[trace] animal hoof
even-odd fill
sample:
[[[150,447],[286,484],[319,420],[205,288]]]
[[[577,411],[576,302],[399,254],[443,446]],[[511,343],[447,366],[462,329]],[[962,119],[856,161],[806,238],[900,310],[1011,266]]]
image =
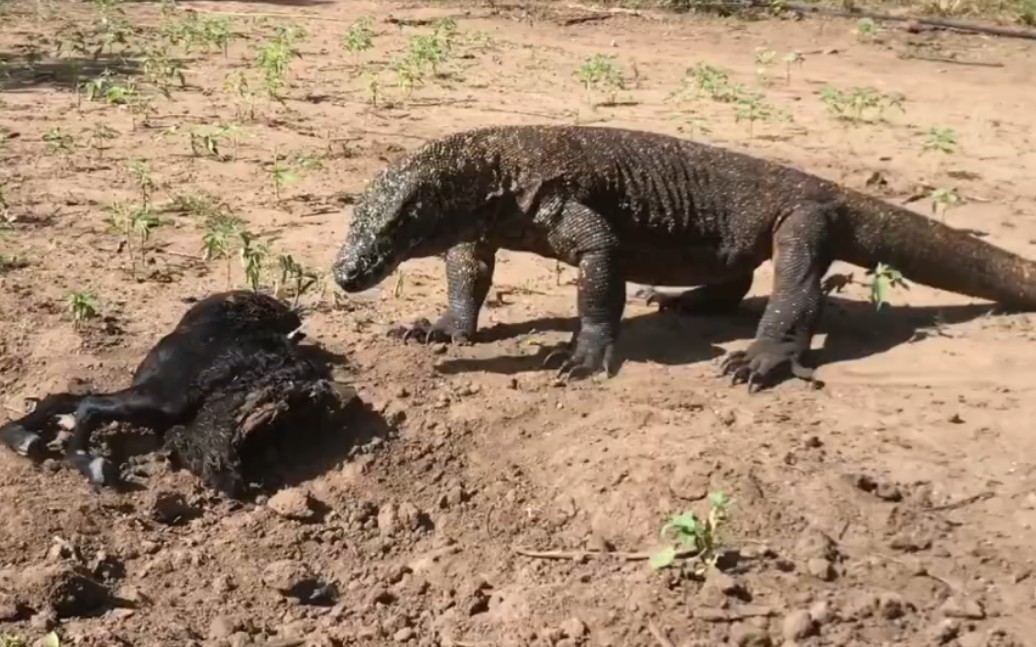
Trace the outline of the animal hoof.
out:
[[[21,456],[34,460],[43,460],[46,448],[42,439],[36,434],[25,429],[19,425],[12,424],[0,431],[0,440],[13,451]]]
[[[92,484],[102,486],[109,486],[116,483],[119,476],[117,468],[111,462],[104,458],[100,457],[92,457],[84,452],[70,457],[68,459]]]

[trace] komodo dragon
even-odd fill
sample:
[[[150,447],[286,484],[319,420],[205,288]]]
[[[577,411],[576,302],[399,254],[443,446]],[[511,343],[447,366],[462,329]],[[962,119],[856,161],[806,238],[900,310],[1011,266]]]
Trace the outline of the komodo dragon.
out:
[[[775,382],[779,366],[808,381],[813,372],[801,364],[820,314],[824,295],[821,278],[835,259],[870,269],[883,261],[912,281],[1020,309],[1036,309],[1036,264],[936,221],[796,169],[740,153],[664,135],[617,128],[535,125],[472,129],[431,141],[376,175],[357,202],[349,232],[332,266],[337,284],[348,293],[369,289],[387,277],[403,260],[445,253],[449,308],[434,324],[422,319],[406,332],[432,340],[472,339],[493,274],[495,253],[499,248],[530,252],[578,267],[578,328],[567,349],[550,354],[544,364],[561,354],[560,375],[613,373],[614,351],[625,303],[626,281],[659,286],[702,286],[676,295],[655,296],[660,305],[698,314],[734,311],[751,286],[753,271],[769,258],[775,263],[772,293],[749,348],[726,354],[721,371],[753,391]]]

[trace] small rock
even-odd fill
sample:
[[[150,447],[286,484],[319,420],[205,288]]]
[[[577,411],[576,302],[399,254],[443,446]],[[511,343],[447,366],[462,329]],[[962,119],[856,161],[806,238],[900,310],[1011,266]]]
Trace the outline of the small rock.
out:
[[[231,576],[224,574],[216,577],[213,581],[211,587],[216,594],[223,594],[233,590],[236,588],[236,584]]]
[[[951,642],[960,634],[960,621],[950,618],[945,618],[932,629],[932,638],[936,644],[941,645]]]
[[[817,630],[817,625],[807,610],[796,610],[785,616],[782,625],[782,634],[785,639],[789,641],[797,641],[813,635]]]
[[[948,618],[954,618],[976,620],[984,619],[986,615],[982,606],[978,601],[956,597],[951,597],[944,603],[940,609],[942,615]]]
[[[825,533],[814,528],[805,531],[799,539],[796,545],[796,552],[800,559],[807,559],[817,558],[827,560],[831,562],[835,561],[838,556],[837,544],[832,538]]]
[[[587,632],[587,627],[579,618],[573,617],[561,623],[560,627],[559,627],[563,635],[570,638],[582,638]]]
[[[20,574],[18,587],[20,594],[16,596],[33,610],[40,611],[53,610],[59,618],[82,616],[103,606],[111,599],[110,591],[94,579],[84,567],[65,562],[57,565],[31,566],[24,569]]]
[[[729,640],[738,647],[772,647],[772,640],[767,632],[760,628],[741,622],[732,624],[730,631]]]
[[[832,620],[834,616],[830,603],[825,600],[821,600],[816,602],[810,607],[809,612],[811,617],[817,624],[821,625],[826,624]]]
[[[885,619],[892,620],[899,618],[905,615],[907,606],[900,594],[890,592],[886,592],[879,597],[879,610],[881,614]]]
[[[835,579],[837,575],[832,562],[823,558],[816,557],[808,560],[807,565],[807,571],[813,576],[824,581],[831,581]]]
[[[288,488],[278,492],[271,497],[267,503],[268,507],[281,517],[299,521],[313,521],[317,515],[313,501],[307,492],[299,488]]]
[[[398,511],[396,506],[391,503],[387,503],[379,508],[377,516],[377,524],[380,534],[384,536],[393,536],[397,531],[399,526]]]
[[[415,633],[413,629],[409,627],[404,627],[399,630],[393,635],[393,639],[397,642],[402,643],[407,641],[414,637]]]
[[[891,548],[905,552],[916,552],[926,550],[931,547],[932,543],[931,538],[920,533],[916,532],[905,531],[896,535],[890,542]]]
[[[20,614],[17,603],[14,596],[6,593],[0,592],[0,622],[8,622],[17,620],[21,614]]]
[[[29,623],[31,628],[42,632],[49,631],[58,625],[58,614],[52,609],[45,609],[31,616]]]
[[[209,630],[209,637],[212,639],[222,640],[231,637],[239,627],[231,618],[223,615],[217,615],[211,620]]]
[[[177,525],[185,522],[200,515],[200,510],[190,504],[184,496],[178,492],[160,491],[153,496],[150,506],[151,516],[157,522],[168,525]]]
[[[237,631],[229,639],[228,643],[229,647],[246,647],[252,644],[251,636],[247,633],[242,631]]]
[[[263,582],[283,595],[297,599],[301,604],[322,604],[332,603],[337,597],[336,587],[332,584],[324,582],[314,575],[307,566],[296,560],[281,560],[269,564],[264,570],[262,576]]]
[[[858,592],[843,608],[845,618],[853,620],[857,620],[871,617],[879,608],[879,601],[878,596],[870,592]]]

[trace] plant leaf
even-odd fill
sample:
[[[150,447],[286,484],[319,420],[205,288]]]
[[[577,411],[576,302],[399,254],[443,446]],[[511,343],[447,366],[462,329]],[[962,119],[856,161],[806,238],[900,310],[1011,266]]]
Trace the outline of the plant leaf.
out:
[[[649,562],[650,566],[654,569],[657,570],[665,568],[673,564],[676,558],[676,549],[670,546],[656,553],[650,557]]]

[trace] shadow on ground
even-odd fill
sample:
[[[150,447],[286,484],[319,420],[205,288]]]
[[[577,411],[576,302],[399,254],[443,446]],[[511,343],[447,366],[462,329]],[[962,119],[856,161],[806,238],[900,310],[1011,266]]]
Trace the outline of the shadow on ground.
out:
[[[944,324],[961,323],[987,314],[995,307],[991,304],[975,304],[938,307],[905,307],[887,306],[878,311],[869,303],[829,296],[817,334],[827,334],[824,347],[811,353],[805,363],[815,366],[859,359],[883,352],[921,336],[938,321]],[[680,365],[712,360],[725,353],[718,344],[751,339],[767,301],[764,296],[745,300],[737,313],[727,316],[698,317],[656,312],[624,318],[618,352],[621,361],[650,362],[666,365]],[[555,348],[543,348],[535,355],[506,355],[484,358],[460,358],[443,361],[437,368],[442,373],[453,374],[475,371],[509,374],[542,370],[544,358]],[[480,331],[479,343],[497,342],[545,331],[573,332],[576,328],[577,318],[550,317],[513,324],[500,324]]]
[[[48,58],[29,65],[21,52],[0,52],[0,61],[6,61],[3,74],[0,74],[0,90],[7,92],[29,91],[38,88],[51,88],[73,92],[76,87],[99,77],[107,70],[112,76],[113,81],[118,81],[120,77],[129,77],[139,75],[142,71],[137,61],[111,54],[102,54],[95,58],[90,57],[54,59]]]

